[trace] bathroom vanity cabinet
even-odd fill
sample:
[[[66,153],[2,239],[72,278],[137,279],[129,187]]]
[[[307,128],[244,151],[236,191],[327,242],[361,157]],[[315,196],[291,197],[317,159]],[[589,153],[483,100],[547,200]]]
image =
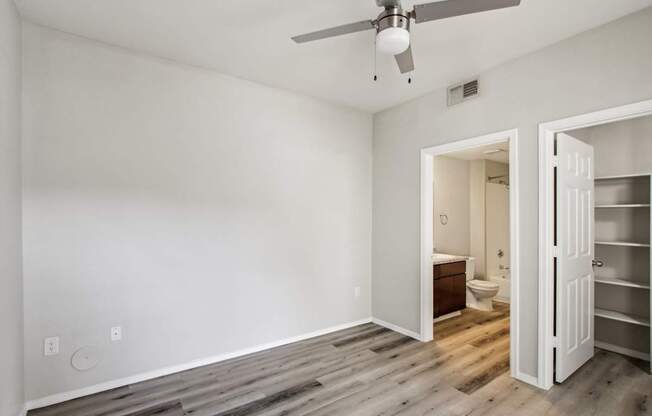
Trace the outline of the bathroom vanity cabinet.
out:
[[[464,309],[466,306],[466,261],[459,261],[450,263],[438,264],[433,265],[433,306],[434,318]]]

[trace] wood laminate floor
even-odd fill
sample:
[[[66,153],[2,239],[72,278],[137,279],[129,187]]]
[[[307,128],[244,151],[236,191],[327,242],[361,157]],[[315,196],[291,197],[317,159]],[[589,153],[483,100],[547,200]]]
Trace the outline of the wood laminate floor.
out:
[[[641,363],[598,349],[594,358],[566,381],[546,392],[517,381],[509,377],[509,306],[497,303],[495,312],[464,311],[461,316],[435,324],[435,340],[425,344],[373,324],[367,324],[270,350],[85,397],[47,408],[30,411],[28,416],[135,416],[342,415],[652,415],[652,378],[641,369]]]

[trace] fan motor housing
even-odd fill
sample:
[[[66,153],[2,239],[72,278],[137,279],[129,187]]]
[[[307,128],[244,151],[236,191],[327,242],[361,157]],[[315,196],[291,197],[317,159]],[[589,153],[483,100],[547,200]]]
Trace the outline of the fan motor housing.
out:
[[[410,18],[409,13],[404,11],[401,8],[395,7],[391,8],[388,8],[384,11],[377,17],[376,22],[377,33],[379,33],[386,29],[391,28],[400,28],[405,30],[409,32],[410,24]]]

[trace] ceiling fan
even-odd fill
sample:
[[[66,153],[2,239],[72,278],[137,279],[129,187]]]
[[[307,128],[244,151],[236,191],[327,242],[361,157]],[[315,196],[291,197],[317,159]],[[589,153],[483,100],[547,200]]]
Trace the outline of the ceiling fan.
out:
[[[468,14],[510,7],[518,6],[521,0],[447,0],[415,5],[413,11],[407,11],[402,8],[400,0],[376,0],[376,5],[385,9],[373,20],[367,20],[334,27],[292,37],[296,43],[303,43],[372,29],[376,29],[376,48],[382,53],[394,55],[401,73],[406,73],[414,70],[414,63],[410,43],[410,22],[412,18],[416,23],[420,23]]]

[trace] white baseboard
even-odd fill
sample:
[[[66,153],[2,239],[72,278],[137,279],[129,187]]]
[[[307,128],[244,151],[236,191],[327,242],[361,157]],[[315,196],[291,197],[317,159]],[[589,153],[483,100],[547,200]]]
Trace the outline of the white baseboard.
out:
[[[514,378],[525,383],[532,385],[536,387],[541,388],[541,387],[538,382],[538,378],[521,372],[516,372],[511,376]]]
[[[595,341],[594,345],[598,348],[609,351],[632,357],[647,361],[650,361],[650,354],[634,350],[611,344],[599,341]]]
[[[29,400],[26,405],[26,411],[56,404],[120,387],[176,373],[246,355],[308,339],[338,331],[367,323],[372,322],[372,318],[367,318],[360,320],[338,325],[304,334],[256,346],[232,352],[204,358],[185,363],[127,377],[98,384],[71,391],[56,394],[33,400]]]
[[[374,323],[392,330],[394,331],[421,341],[421,336],[417,333],[406,329],[394,324],[381,320],[374,317],[370,320]]]
[[[433,319],[433,323],[441,322],[442,321],[453,318],[459,316],[461,316],[461,311],[456,311],[454,312],[437,317],[438,318]]]

